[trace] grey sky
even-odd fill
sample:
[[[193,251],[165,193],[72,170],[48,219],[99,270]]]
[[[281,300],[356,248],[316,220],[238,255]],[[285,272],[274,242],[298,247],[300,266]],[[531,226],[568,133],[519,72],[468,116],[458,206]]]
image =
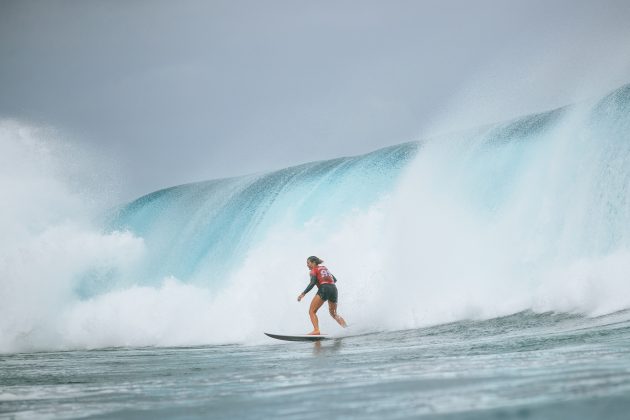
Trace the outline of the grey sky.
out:
[[[367,152],[377,148],[420,138],[429,133],[485,123],[556,106],[630,82],[630,3],[626,1],[220,1],[1,1],[0,6],[0,116],[50,125],[118,160],[126,186],[123,195],[129,198],[171,185],[279,168],[309,161]]]

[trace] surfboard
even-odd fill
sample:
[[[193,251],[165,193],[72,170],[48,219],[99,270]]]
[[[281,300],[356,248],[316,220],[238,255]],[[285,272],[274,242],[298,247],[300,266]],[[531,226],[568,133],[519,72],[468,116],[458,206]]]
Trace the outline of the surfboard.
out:
[[[330,336],[324,335],[283,335],[268,333],[265,332],[264,334],[272,338],[280,340],[289,341],[300,341],[313,342],[332,339]]]

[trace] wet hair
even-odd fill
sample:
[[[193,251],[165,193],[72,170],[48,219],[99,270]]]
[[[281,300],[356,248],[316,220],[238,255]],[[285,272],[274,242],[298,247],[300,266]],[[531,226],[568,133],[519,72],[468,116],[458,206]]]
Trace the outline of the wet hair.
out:
[[[320,264],[324,262],[324,261],[319,258],[315,256],[311,256],[307,258],[307,261],[309,261],[316,264]]]

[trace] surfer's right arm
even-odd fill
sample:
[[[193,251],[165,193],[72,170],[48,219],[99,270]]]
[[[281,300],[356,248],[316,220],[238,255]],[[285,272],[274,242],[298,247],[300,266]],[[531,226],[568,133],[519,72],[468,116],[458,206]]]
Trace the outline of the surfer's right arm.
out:
[[[303,299],[307,293],[314,287],[317,282],[317,277],[312,275],[311,275],[309,284],[306,288],[302,293],[302,294],[298,296],[298,301],[301,301],[302,297]]]

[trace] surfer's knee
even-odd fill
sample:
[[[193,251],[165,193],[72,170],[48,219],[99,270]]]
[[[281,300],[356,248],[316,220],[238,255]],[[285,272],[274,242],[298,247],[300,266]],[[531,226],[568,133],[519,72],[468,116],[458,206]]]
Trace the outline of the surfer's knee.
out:
[[[336,319],[338,315],[337,316],[336,309],[332,308],[329,308],[329,312],[331,316],[332,317]]]

